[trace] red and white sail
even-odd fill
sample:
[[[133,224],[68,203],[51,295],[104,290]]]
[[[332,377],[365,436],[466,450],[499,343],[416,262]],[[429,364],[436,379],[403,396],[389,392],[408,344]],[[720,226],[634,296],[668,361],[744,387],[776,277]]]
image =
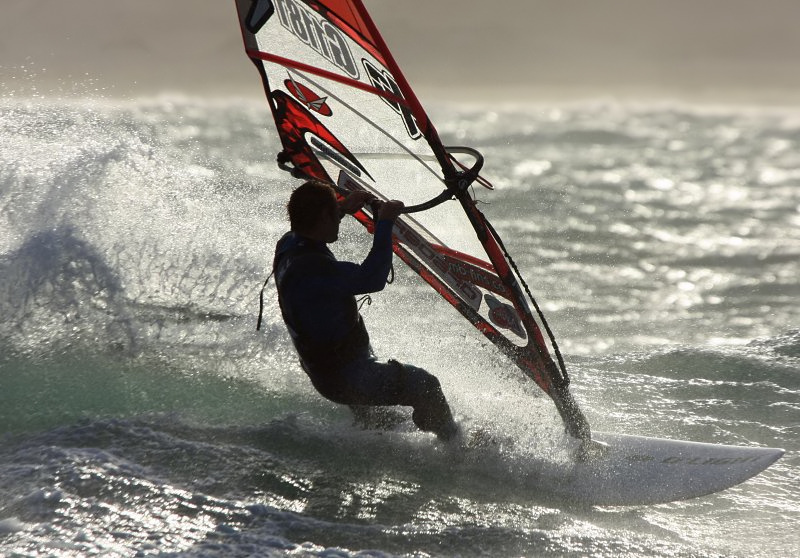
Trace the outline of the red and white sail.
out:
[[[589,427],[568,389],[569,378],[554,343],[546,341],[547,326],[495,230],[478,209],[467,188],[474,182],[491,188],[477,173],[483,158],[471,149],[445,147],[360,0],[236,0],[246,51],[260,73],[283,149],[278,162],[299,176],[329,181],[342,191],[366,189],[381,199],[398,199],[417,211],[401,216],[394,229],[394,252],[499,348],[554,400],[569,432],[578,439],[589,440]],[[363,212],[355,216],[369,229],[372,220]]]

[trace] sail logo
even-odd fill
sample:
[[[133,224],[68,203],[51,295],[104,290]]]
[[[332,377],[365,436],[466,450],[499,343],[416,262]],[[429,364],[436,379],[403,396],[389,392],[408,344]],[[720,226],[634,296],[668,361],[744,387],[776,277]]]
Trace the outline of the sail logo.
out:
[[[396,99],[403,99],[403,95],[396,81],[390,73],[376,66],[364,58],[363,63],[370,81],[375,88],[379,90],[387,93]],[[401,103],[392,99],[382,96],[383,101],[395,111],[400,116],[409,135],[413,139],[419,139],[422,135],[420,130],[410,108],[405,103]]]
[[[283,27],[304,43],[340,69],[353,79],[359,79],[358,68],[345,38],[339,29],[318,13],[304,7],[298,2],[294,0],[273,0],[280,21]]]
[[[502,302],[487,293],[485,299],[489,307],[489,318],[492,323],[500,328],[510,330],[519,337],[526,339],[526,334],[522,324],[514,308],[508,304]]]
[[[290,77],[284,81],[284,85],[293,96],[309,109],[324,116],[332,116],[332,111],[327,102],[328,97],[321,97],[309,88],[301,83],[299,83]]]
[[[481,306],[481,291],[470,283],[452,274],[446,257],[438,253],[432,246],[405,223],[402,219],[397,219],[393,231],[401,243],[409,247],[422,261],[426,265],[437,274],[470,306],[476,310]]]
[[[455,258],[447,256],[443,256],[447,264],[447,271],[452,275],[464,281],[475,284],[501,295],[507,298],[511,297],[510,291],[496,274],[486,271],[476,266]]]

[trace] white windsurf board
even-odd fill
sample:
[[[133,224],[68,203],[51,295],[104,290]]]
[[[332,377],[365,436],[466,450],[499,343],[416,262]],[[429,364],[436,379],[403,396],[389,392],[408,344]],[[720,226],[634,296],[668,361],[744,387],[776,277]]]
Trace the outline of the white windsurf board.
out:
[[[548,492],[557,497],[582,504],[615,506],[648,505],[688,499],[715,493],[739,484],[762,472],[782,456],[785,450],[775,448],[734,446],[599,432],[594,432],[592,439],[602,444],[601,449],[593,452],[587,457],[542,473],[551,477],[546,484]]]

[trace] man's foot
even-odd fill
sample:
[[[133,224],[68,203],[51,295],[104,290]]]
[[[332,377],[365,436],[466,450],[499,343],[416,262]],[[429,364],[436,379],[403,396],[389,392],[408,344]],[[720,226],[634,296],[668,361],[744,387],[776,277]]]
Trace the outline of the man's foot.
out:
[[[363,429],[380,430],[390,430],[409,420],[409,413],[400,408],[383,406],[371,406],[353,405],[349,407],[353,413],[355,425]]]
[[[449,423],[438,429],[435,433],[438,439],[442,441],[449,442],[455,439],[459,438],[461,431],[460,427],[455,421],[451,419]]]

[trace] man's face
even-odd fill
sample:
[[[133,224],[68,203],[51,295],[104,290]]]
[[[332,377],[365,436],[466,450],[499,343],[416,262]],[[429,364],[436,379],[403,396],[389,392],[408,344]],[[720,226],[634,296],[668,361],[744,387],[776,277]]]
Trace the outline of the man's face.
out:
[[[340,223],[338,207],[336,206],[330,211],[324,212],[320,221],[320,230],[323,232],[324,242],[329,243],[335,242],[338,238],[339,229]]]

